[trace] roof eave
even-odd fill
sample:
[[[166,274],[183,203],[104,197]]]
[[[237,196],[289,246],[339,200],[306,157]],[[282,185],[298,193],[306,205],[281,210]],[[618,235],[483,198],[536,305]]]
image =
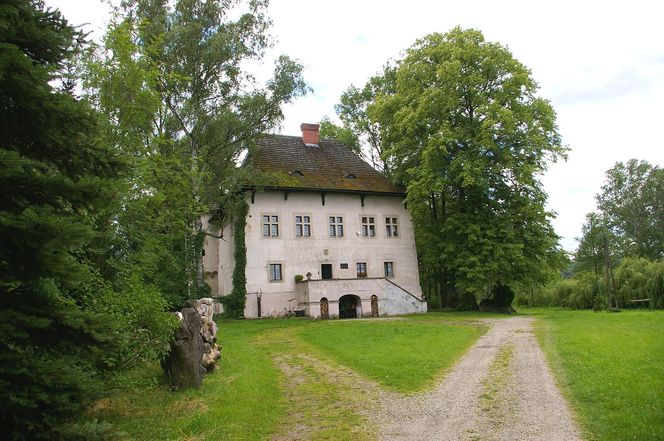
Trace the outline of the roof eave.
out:
[[[241,187],[246,190],[263,190],[286,191],[318,192],[333,193],[359,194],[366,195],[395,196],[406,197],[406,191],[392,192],[388,192],[372,190],[347,189],[329,188],[298,187],[274,186],[266,186],[244,185]]]

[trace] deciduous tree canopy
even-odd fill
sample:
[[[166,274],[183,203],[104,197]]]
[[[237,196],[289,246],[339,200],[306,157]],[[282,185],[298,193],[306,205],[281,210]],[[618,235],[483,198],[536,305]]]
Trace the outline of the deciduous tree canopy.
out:
[[[364,125],[378,130],[381,144],[381,158],[393,177],[407,186],[407,200],[414,217],[423,278],[429,289],[443,294],[455,287],[484,296],[498,283],[525,286],[543,282],[554,268],[559,266],[563,255],[550,222],[553,213],[545,211],[546,195],[538,179],[549,163],[562,157],[566,150],[561,144],[555,121],[555,112],[547,101],[537,96],[537,86],[528,69],[516,60],[505,47],[485,40],[479,31],[456,28],[446,34],[431,34],[417,41],[393,70],[388,69],[383,80],[372,79],[366,93],[368,122]],[[361,93],[354,88],[344,95],[344,100]],[[386,87],[372,88],[370,84],[381,84]]]
[[[174,2],[158,0],[132,0],[123,2],[108,30],[103,48],[98,48],[87,64],[86,87],[97,108],[107,117],[105,139],[132,158],[132,171],[128,178],[126,197],[118,207],[117,257],[119,264],[132,267],[147,282],[156,284],[172,305],[177,306],[185,299],[202,296],[207,289],[202,272],[201,253],[204,234],[200,220],[202,215],[213,213],[216,223],[227,223],[238,211],[238,195],[243,173],[250,173],[249,169],[239,169],[236,163],[242,152],[251,147],[256,137],[272,129],[282,118],[282,106],[309,90],[301,77],[302,66],[285,56],[278,58],[272,79],[259,86],[245,69],[247,63],[260,59],[270,43],[267,32],[270,22],[266,14],[267,2],[181,0]]]

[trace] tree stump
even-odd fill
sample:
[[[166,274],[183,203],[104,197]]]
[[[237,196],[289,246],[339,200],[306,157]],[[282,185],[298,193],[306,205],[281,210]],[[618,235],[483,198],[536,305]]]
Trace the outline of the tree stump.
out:
[[[171,350],[168,356],[161,363],[172,390],[180,390],[192,387],[199,387],[205,374],[215,369],[217,360],[221,357],[221,352],[219,347],[216,343],[217,326],[213,319],[214,313],[214,301],[209,298],[188,301],[185,308],[180,312],[176,313],[180,321],[180,325],[176,332],[175,339],[171,346]]]
[[[178,317],[181,315],[180,325],[176,332],[174,341],[171,346],[171,351],[162,363],[166,376],[173,390],[179,390],[191,387],[199,387],[207,370],[200,364],[204,353],[204,344],[200,334],[202,322],[200,314],[193,308],[184,308]]]

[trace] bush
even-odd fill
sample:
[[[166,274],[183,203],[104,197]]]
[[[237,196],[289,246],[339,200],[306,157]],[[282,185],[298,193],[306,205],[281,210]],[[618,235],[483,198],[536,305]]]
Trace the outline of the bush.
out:
[[[664,308],[664,262],[651,261],[641,258],[625,258],[615,270],[615,278],[618,301],[624,307],[628,307],[632,306],[631,300],[636,300],[650,298],[653,306],[657,308]]]
[[[514,291],[507,285],[499,283],[494,287],[493,294],[493,299],[495,306],[500,307],[507,307],[511,306],[514,299],[515,295]]]

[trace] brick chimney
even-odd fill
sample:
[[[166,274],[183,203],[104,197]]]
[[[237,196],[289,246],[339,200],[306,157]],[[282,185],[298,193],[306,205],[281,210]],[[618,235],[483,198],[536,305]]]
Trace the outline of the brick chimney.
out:
[[[302,123],[300,127],[302,132],[302,139],[305,145],[314,147],[313,146],[317,147],[319,142],[319,131],[320,125],[316,124]]]

